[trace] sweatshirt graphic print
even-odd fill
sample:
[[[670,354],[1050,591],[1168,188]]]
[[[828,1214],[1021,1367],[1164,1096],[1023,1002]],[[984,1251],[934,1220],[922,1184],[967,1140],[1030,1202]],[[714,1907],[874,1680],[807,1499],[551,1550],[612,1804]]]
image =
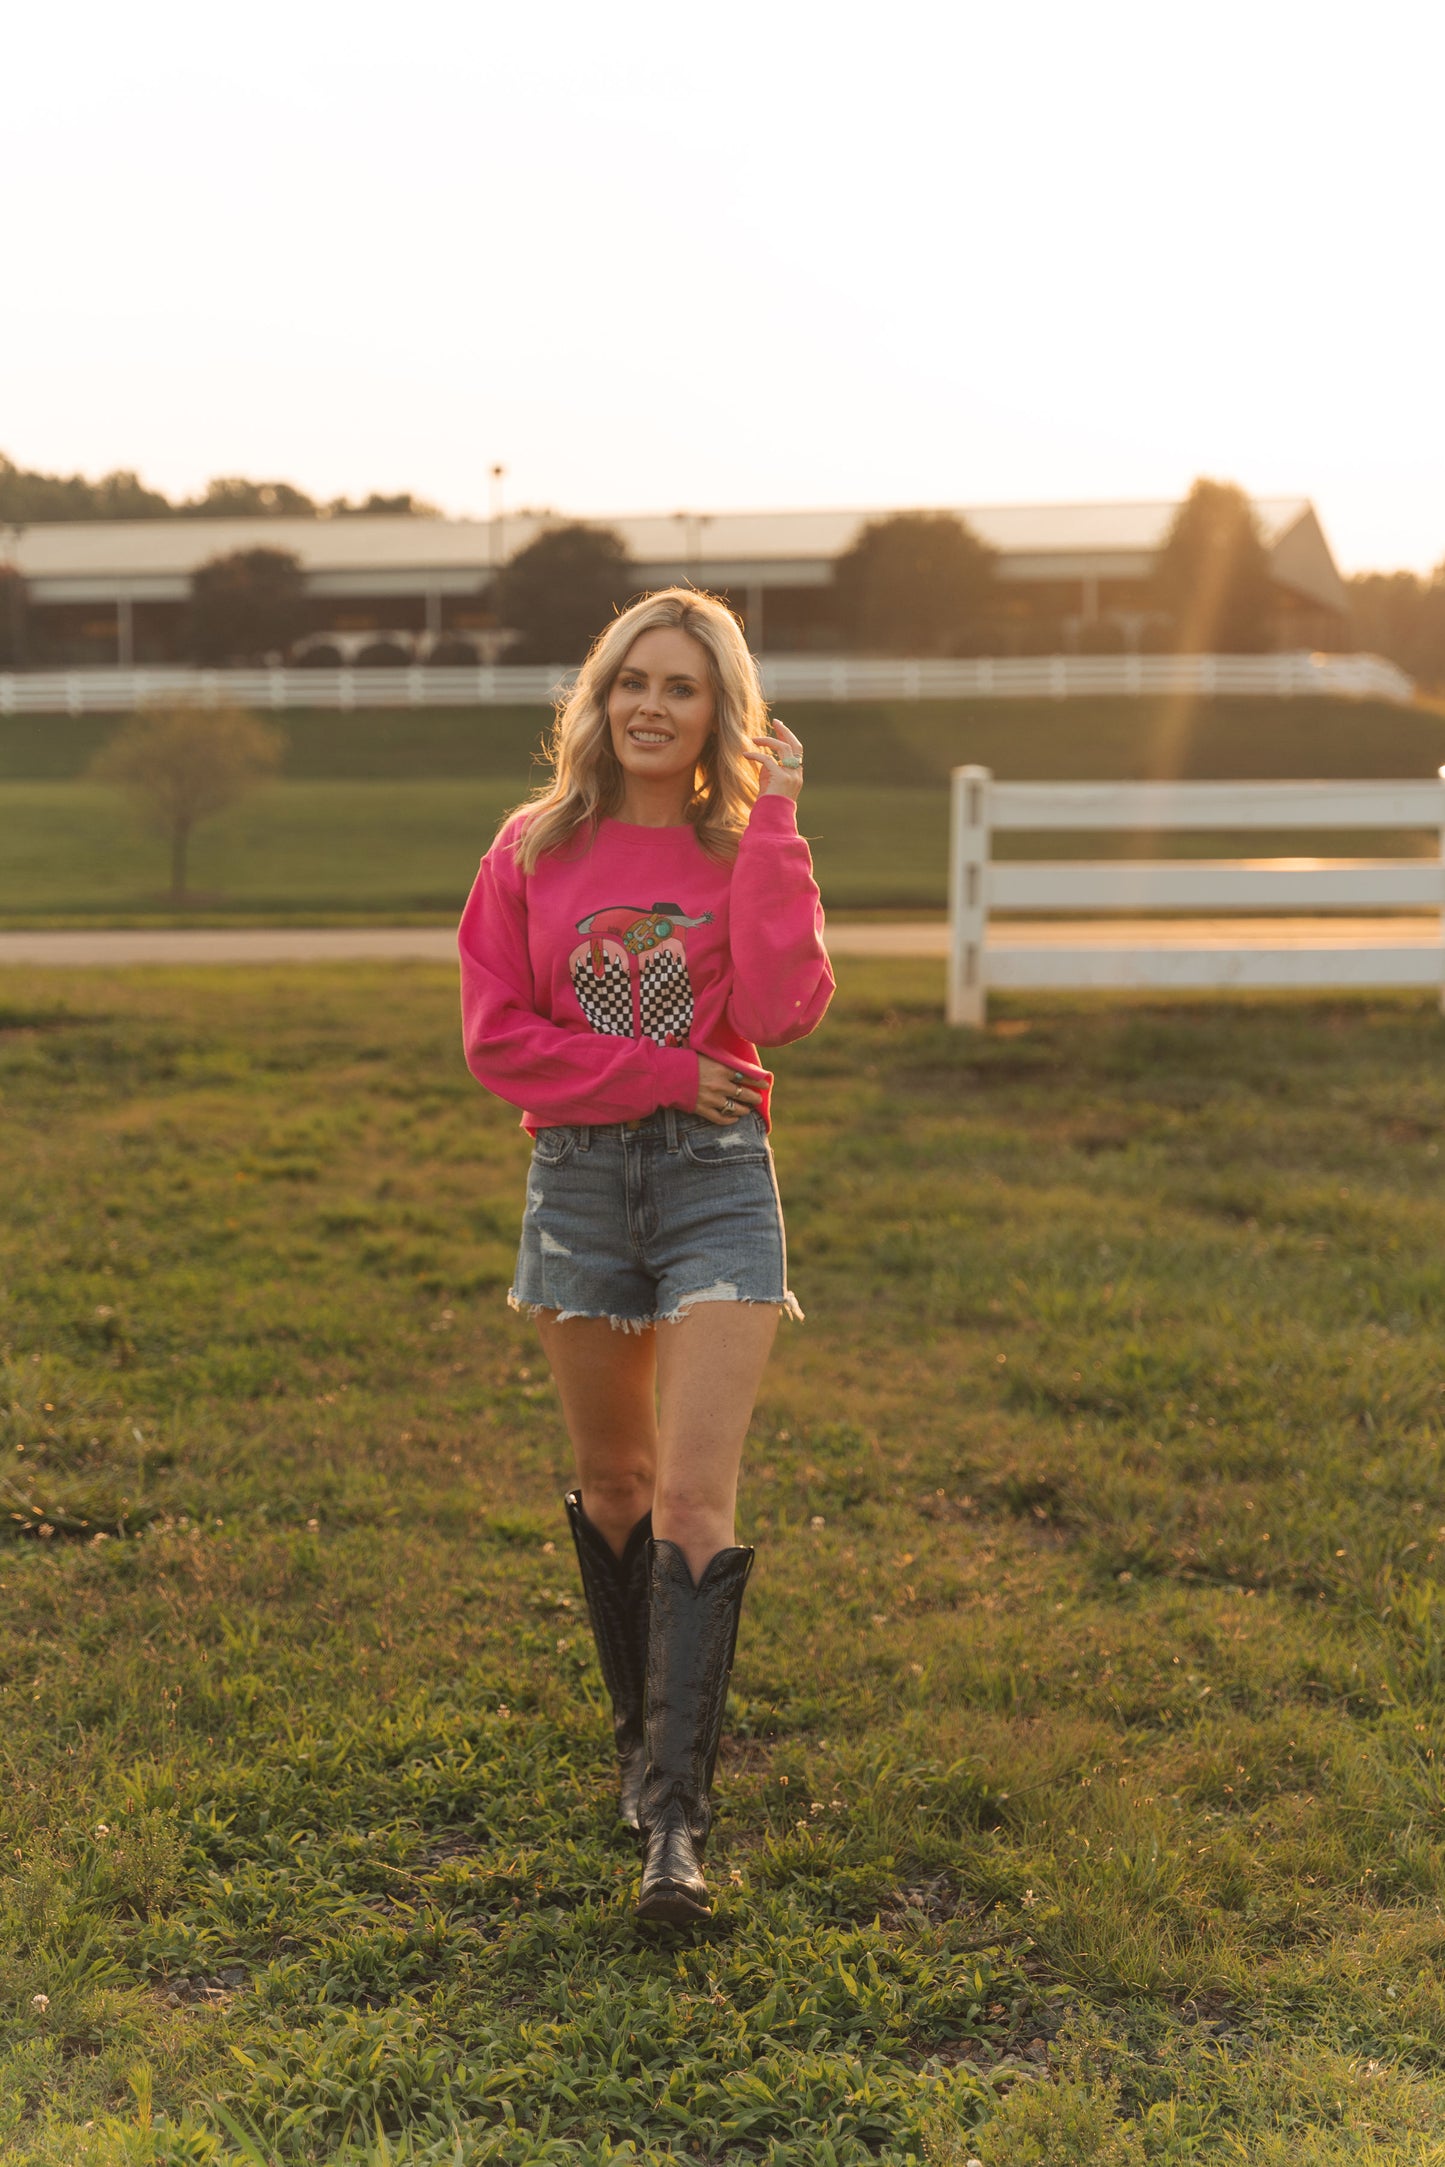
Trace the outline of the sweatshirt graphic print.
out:
[[[675,903],[658,902],[648,912],[621,905],[597,911],[579,921],[576,929],[589,938],[571,957],[572,984],[581,1010],[595,1032],[620,1036],[642,1035],[662,1045],[686,1046],[695,1006],[686,960],[685,930],[712,922],[711,912],[689,918]]]
[[[764,1117],[772,1078],[759,1062],[757,1046],[783,1044],[811,1032],[829,1004],[834,984],[823,944],[822,912],[806,842],[798,835],[793,801],[773,794],[759,799],[731,863],[709,858],[690,826],[651,828],[610,820],[522,874],[514,850],[527,814],[514,816],[483,860],[459,929],[464,1039],[468,1063],[480,1083],[521,1109],[526,1127],[634,1120],[666,1106],[692,1111],[697,1101],[699,1053],[743,1072],[764,1094]]]

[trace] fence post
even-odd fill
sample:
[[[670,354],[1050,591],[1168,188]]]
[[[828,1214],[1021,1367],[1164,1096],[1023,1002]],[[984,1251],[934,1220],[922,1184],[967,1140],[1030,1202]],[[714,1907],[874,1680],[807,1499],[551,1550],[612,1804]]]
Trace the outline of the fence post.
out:
[[[992,772],[983,766],[962,766],[952,770],[949,881],[950,944],[946,1009],[948,1023],[961,1026],[982,1027],[986,1020],[985,960],[987,935]]]

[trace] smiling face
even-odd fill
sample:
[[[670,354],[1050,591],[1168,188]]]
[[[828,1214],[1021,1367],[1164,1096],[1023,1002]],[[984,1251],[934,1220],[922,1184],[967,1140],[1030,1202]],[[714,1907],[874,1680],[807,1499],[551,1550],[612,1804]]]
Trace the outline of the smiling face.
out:
[[[694,774],[715,724],[715,703],[706,651],[698,641],[679,628],[658,627],[637,637],[609,692],[607,712],[613,750],[627,780],[645,786],[676,786],[683,806],[692,794]]]

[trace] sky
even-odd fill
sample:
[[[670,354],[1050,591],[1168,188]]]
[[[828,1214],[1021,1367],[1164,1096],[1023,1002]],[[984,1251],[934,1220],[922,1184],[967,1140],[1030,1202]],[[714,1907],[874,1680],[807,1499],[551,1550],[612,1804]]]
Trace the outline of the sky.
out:
[[[223,473],[292,480],[319,497],[411,489],[452,513],[485,514],[496,463],[507,506],[579,513],[1177,498],[1199,473],[1314,501],[1342,568],[1429,568],[1445,558],[1439,85],[1445,65],[1445,9],[1430,0],[1212,0],[1207,8],[1138,0],[730,1],[726,7],[479,0],[252,0],[241,10],[177,0],[58,0],[16,12],[6,28],[5,237],[0,285],[0,451],[46,472],[130,468],[173,495]]]

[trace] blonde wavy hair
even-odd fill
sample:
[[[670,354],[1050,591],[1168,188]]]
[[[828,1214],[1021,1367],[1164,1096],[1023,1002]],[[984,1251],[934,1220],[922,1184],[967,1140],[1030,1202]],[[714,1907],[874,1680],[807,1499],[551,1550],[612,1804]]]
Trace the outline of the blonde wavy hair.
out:
[[[595,640],[571,691],[559,701],[556,721],[546,752],[555,774],[528,802],[515,847],[516,863],[527,874],[547,855],[617,812],[624,796],[624,774],[612,747],[607,705],[613,684],[637,638],[662,627],[684,631],[703,648],[715,704],[714,728],[698,764],[686,816],[710,856],[731,858],[760,786],[759,771],[749,755],[749,740],[768,731],[768,714],[756,666],[736,616],[721,600],[703,591],[674,587],[641,598],[618,615]]]

